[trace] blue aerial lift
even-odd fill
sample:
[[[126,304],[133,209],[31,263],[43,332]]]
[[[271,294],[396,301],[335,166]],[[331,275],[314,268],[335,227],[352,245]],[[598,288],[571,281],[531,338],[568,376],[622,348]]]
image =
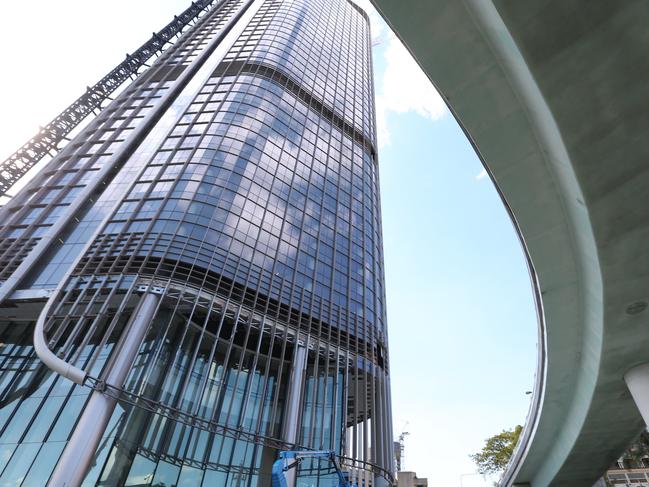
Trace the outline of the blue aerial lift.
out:
[[[335,487],[357,487],[349,481],[348,473],[342,471],[338,463],[335,451],[281,451],[278,460],[273,464],[271,477],[272,481],[272,487],[293,487],[288,485],[286,477],[286,472],[298,466],[303,459],[328,459],[332,465],[338,477],[338,485]],[[290,463],[291,459],[294,462]]]

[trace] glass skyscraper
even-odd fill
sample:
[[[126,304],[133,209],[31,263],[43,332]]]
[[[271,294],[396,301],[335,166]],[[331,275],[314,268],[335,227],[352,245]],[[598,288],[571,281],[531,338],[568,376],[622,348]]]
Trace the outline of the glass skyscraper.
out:
[[[0,212],[0,486],[206,486],[270,487],[270,467],[281,449],[335,450],[359,486],[390,484],[393,466],[389,376],[370,38],[368,16],[349,0],[222,0],[217,3],[87,125]],[[302,462],[295,478],[299,487],[332,486],[333,473],[326,463]]]

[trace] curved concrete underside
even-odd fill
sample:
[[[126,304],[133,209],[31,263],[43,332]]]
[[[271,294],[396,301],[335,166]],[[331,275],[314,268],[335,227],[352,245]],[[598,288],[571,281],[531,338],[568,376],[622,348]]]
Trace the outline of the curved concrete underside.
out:
[[[538,381],[524,435],[503,483],[541,486],[590,487],[642,428],[643,423],[622,377],[632,366],[649,361],[649,310],[627,313],[633,303],[649,301],[649,26],[649,2],[642,0],[533,0],[372,0],[376,6],[437,87],[476,148],[507,203],[536,271],[543,312]]]

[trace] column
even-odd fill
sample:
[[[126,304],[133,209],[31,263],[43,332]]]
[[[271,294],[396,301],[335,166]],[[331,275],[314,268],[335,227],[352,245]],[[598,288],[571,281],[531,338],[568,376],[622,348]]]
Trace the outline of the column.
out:
[[[283,427],[284,431],[283,436],[284,441],[295,444],[297,441],[297,436],[299,428],[299,421],[300,417],[302,392],[307,356],[307,350],[304,344],[296,340],[297,344],[295,349],[287,396]],[[291,469],[286,472],[287,486],[294,487],[296,482],[296,469]],[[291,462],[294,460],[287,460]]]

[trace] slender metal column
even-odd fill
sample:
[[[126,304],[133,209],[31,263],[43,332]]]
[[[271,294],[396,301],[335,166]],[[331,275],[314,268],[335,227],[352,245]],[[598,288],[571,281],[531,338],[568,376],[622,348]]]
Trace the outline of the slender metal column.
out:
[[[116,399],[98,391],[93,391],[89,400],[62,455],[48,484],[49,487],[79,487],[93,461],[95,453],[116,405]],[[138,351],[156,311],[160,296],[147,292],[141,299],[139,306],[132,316],[119,349],[109,365],[110,369],[106,376],[106,383],[115,387],[122,387],[136,357]]]
[[[639,365],[626,372],[624,379],[635,402],[646,424],[649,425],[649,363],[644,363],[646,364]]]
[[[304,344],[298,342],[294,354],[293,364],[288,389],[284,419],[284,432],[283,436],[285,441],[289,443],[296,443],[298,430],[301,405],[302,387],[304,380],[304,373],[306,368],[307,350]],[[291,487],[295,486],[296,478],[296,469],[292,469],[286,472],[287,485]]]

